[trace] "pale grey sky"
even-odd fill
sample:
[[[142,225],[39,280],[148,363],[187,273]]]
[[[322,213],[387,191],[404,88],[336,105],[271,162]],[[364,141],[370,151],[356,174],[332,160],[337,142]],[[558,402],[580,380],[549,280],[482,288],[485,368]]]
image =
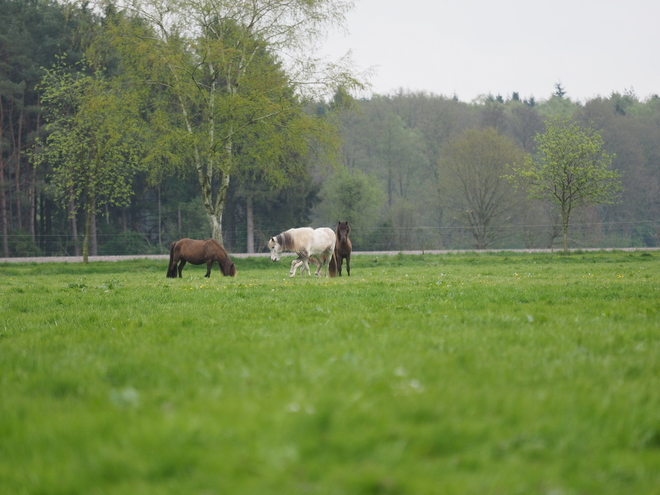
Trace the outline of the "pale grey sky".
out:
[[[391,94],[399,89],[427,92],[449,96],[456,94],[461,101],[470,101],[485,94],[508,96],[515,91],[523,98],[534,96],[538,101],[551,97],[556,83],[561,83],[570,98],[580,101],[632,89],[641,100],[660,92],[660,2],[656,0],[447,0],[356,0],[354,9],[347,16],[348,35],[333,34],[322,50],[335,59],[350,50],[358,69],[374,68],[375,74],[370,78],[373,93]]]

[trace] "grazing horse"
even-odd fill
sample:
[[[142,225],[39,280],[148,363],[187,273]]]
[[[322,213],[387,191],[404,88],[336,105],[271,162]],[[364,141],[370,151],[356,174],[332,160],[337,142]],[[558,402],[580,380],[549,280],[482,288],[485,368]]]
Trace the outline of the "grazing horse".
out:
[[[352,249],[352,245],[349,236],[351,230],[348,221],[339,221],[337,228],[336,235],[335,257],[337,265],[337,269],[339,276],[341,276],[342,270],[342,265],[344,258],[346,261],[346,271],[348,276],[350,276],[350,260]]]
[[[308,262],[312,261],[317,267],[315,275],[320,276],[321,270],[325,266],[325,275],[332,277],[336,275],[336,270],[328,269],[327,261],[334,257],[336,236],[332,229],[324,228],[314,229],[305,227],[290,229],[271,238],[268,243],[272,261],[279,261],[282,251],[293,251],[299,256],[291,263],[290,277],[294,277],[298,267],[303,266],[301,272],[306,268],[310,274]],[[320,260],[316,258],[311,256],[319,256]]]
[[[167,275],[168,278],[177,278],[177,263],[181,262],[178,267],[178,277],[182,279],[182,270],[187,261],[194,265],[207,264],[207,272],[205,277],[210,277],[211,270],[214,262],[218,262],[219,268],[224,276],[235,276],[237,272],[236,267],[227,254],[224,248],[216,239],[196,240],[185,238],[173,243],[170,248],[170,260]]]

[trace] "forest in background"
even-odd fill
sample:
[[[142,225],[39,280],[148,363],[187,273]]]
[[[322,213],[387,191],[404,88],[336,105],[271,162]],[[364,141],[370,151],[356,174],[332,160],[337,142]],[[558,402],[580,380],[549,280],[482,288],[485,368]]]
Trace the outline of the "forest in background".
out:
[[[489,248],[541,248],[557,246],[560,235],[558,214],[550,205],[529,198],[504,179],[508,166],[537,151],[534,136],[545,131],[544,121],[558,115],[571,116],[575,122],[599,129],[607,152],[615,155],[612,167],[622,172],[623,190],[618,203],[579,209],[572,220],[571,247],[655,247],[660,242],[660,98],[656,95],[642,102],[631,89],[586,101],[572,101],[569,88],[554,85],[546,99],[521,99],[514,90],[510,95],[487,95],[470,103],[448,96],[403,91],[356,101],[340,90],[330,101],[309,102],[306,112],[340,127],[340,153],[334,161],[311,152],[303,158],[295,179],[282,188],[255,177],[235,177],[229,186],[223,220],[223,241],[230,252],[248,252],[248,222],[252,225],[255,250],[261,251],[270,236],[294,226],[335,226],[338,220],[350,221],[355,250],[458,249]],[[30,158],[36,142],[47,134],[40,86],[47,68],[53,67],[65,53],[71,66],[82,59],[86,46],[84,24],[103,25],[103,18],[84,8],[72,9],[51,0],[0,0],[0,212],[2,224],[3,256],[70,255],[79,253],[83,216],[79,214],[72,222],[69,206],[58,199],[52,187],[53,170],[47,165],[36,166]],[[106,203],[94,216],[92,255],[164,253],[171,242],[182,237],[205,238],[210,234],[199,192],[199,182],[194,173],[164,174],[155,185],[146,169],[132,176],[130,201],[122,207]],[[498,201],[486,225],[474,223],[474,191],[483,189]]]

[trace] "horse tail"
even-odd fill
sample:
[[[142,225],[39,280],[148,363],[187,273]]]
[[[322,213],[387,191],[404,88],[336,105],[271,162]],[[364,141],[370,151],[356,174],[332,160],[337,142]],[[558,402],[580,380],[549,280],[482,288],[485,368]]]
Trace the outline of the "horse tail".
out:
[[[176,263],[172,262],[174,261],[174,250],[176,243],[177,242],[173,242],[171,245],[170,250],[170,255],[168,269],[167,274],[167,278],[176,278],[177,276],[176,267]]]
[[[338,272],[337,267],[336,250],[333,250],[330,259],[328,266],[328,273],[329,277],[336,277]]]

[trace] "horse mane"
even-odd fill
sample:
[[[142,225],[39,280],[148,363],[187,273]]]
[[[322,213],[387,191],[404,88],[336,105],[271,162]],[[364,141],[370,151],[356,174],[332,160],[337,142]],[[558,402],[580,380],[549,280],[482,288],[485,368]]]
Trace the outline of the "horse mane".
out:
[[[209,238],[205,240],[205,242],[209,242],[213,244],[218,248],[219,248],[222,253],[226,255],[227,254],[226,251],[223,246],[220,242],[213,238]]]
[[[224,247],[220,242],[212,238],[208,238],[205,242],[213,244],[215,249],[217,249],[220,253],[220,258],[218,262],[221,268],[223,275],[228,276],[226,275],[234,276],[237,272],[235,267],[232,274],[232,265],[234,265]]]
[[[313,229],[306,227],[301,228],[292,228],[280,234],[275,237],[276,242],[282,246],[283,250],[289,250],[298,253],[307,248],[313,235]]]
[[[292,248],[292,237],[288,230],[287,231],[280,234],[279,234],[274,238],[276,242],[277,243],[281,246],[283,250],[288,250]]]

